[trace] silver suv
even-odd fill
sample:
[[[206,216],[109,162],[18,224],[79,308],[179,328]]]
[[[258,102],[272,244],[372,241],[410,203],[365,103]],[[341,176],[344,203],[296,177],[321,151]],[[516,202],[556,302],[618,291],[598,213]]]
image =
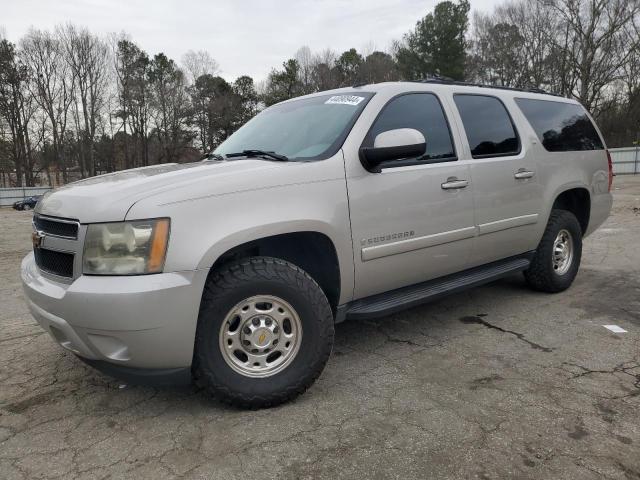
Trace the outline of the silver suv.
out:
[[[199,163],[150,166],[87,179],[50,192],[38,204],[34,218],[33,251],[22,262],[22,279],[30,311],[59,344],[99,370],[125,379],[160,384],[194,380],[209,392],[227,402],[246,407],[272,406],[301,394],[321,374],[331,352],[336,322],[381,316],[521,271],[533,289],[555,293],[569,288],[579,268],[583,238],[603,223],[611,209],[611,165],[602,138],[588,113],[575,101],[534,91],[489,88],[434,80],[420,83],[384,83],[317,93],[283,102],[264,110]]]

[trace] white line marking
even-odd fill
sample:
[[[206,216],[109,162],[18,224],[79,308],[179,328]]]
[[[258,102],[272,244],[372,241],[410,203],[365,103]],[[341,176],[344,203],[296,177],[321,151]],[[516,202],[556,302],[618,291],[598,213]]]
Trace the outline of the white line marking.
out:
[[[624,329],[616,325],[603,325],[605,328],[615,333],[626,333],[628,332]]]

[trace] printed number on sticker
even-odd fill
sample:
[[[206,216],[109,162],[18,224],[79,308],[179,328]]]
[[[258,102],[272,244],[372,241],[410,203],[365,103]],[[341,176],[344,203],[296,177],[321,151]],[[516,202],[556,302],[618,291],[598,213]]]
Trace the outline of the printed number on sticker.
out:
[[[364,97],[353,95],[340,95],[336,96],[331,96],[324,104],[339,104],[350,105],[357,106],[360,102],[364,100]]]

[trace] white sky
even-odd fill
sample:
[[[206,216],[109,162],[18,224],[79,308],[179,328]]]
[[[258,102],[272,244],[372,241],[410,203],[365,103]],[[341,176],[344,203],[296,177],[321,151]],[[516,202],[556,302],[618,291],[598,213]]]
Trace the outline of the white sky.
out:
[[[341,52],[352,47],[366,51],[372,48],[388,50],[392,41],[414,26],[416,21],[433,9],[436,0],[194,0],[0,0],[0,31],[4,29],[8,39],[15,42],[30,28],[51,29],[57,24],[70,22],[87,27],[95,33],[103,34],[124,31],[139,45],[151,55],[162,51],[178,62],[186,50],[207,50],[219,62],[222,76],[231,81],[243,74],[251,75],[257,81],[263,80],[272,67],[280,67],[283,61],[292,57],[299,47],[306,45],[314,52],[329,48]],[[471,0],[472,10],[490,11],[501,0]]]

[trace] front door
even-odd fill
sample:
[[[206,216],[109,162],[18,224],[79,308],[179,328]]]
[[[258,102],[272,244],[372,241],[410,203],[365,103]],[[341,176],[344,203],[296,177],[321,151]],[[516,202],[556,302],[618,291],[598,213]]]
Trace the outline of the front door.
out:
[[[394,97],[384,107],[365,138],[363,146],[372,146],[376,135],[389,130],[404,128],[413,128],[423,133],[427,144],[426,154],[420,158],[404,159],[396,164],[391,162],[378,173],[369,172],[360,165],[357,149],[345,149],[347,180],[354,250],[355,272],[354,300],[396,288],[417,283],[465,269],[468,264],[475,231],[472,183],[469,166],[458,162],[453,139],[446,117],[438,97],[431,93],[409,93]]]

